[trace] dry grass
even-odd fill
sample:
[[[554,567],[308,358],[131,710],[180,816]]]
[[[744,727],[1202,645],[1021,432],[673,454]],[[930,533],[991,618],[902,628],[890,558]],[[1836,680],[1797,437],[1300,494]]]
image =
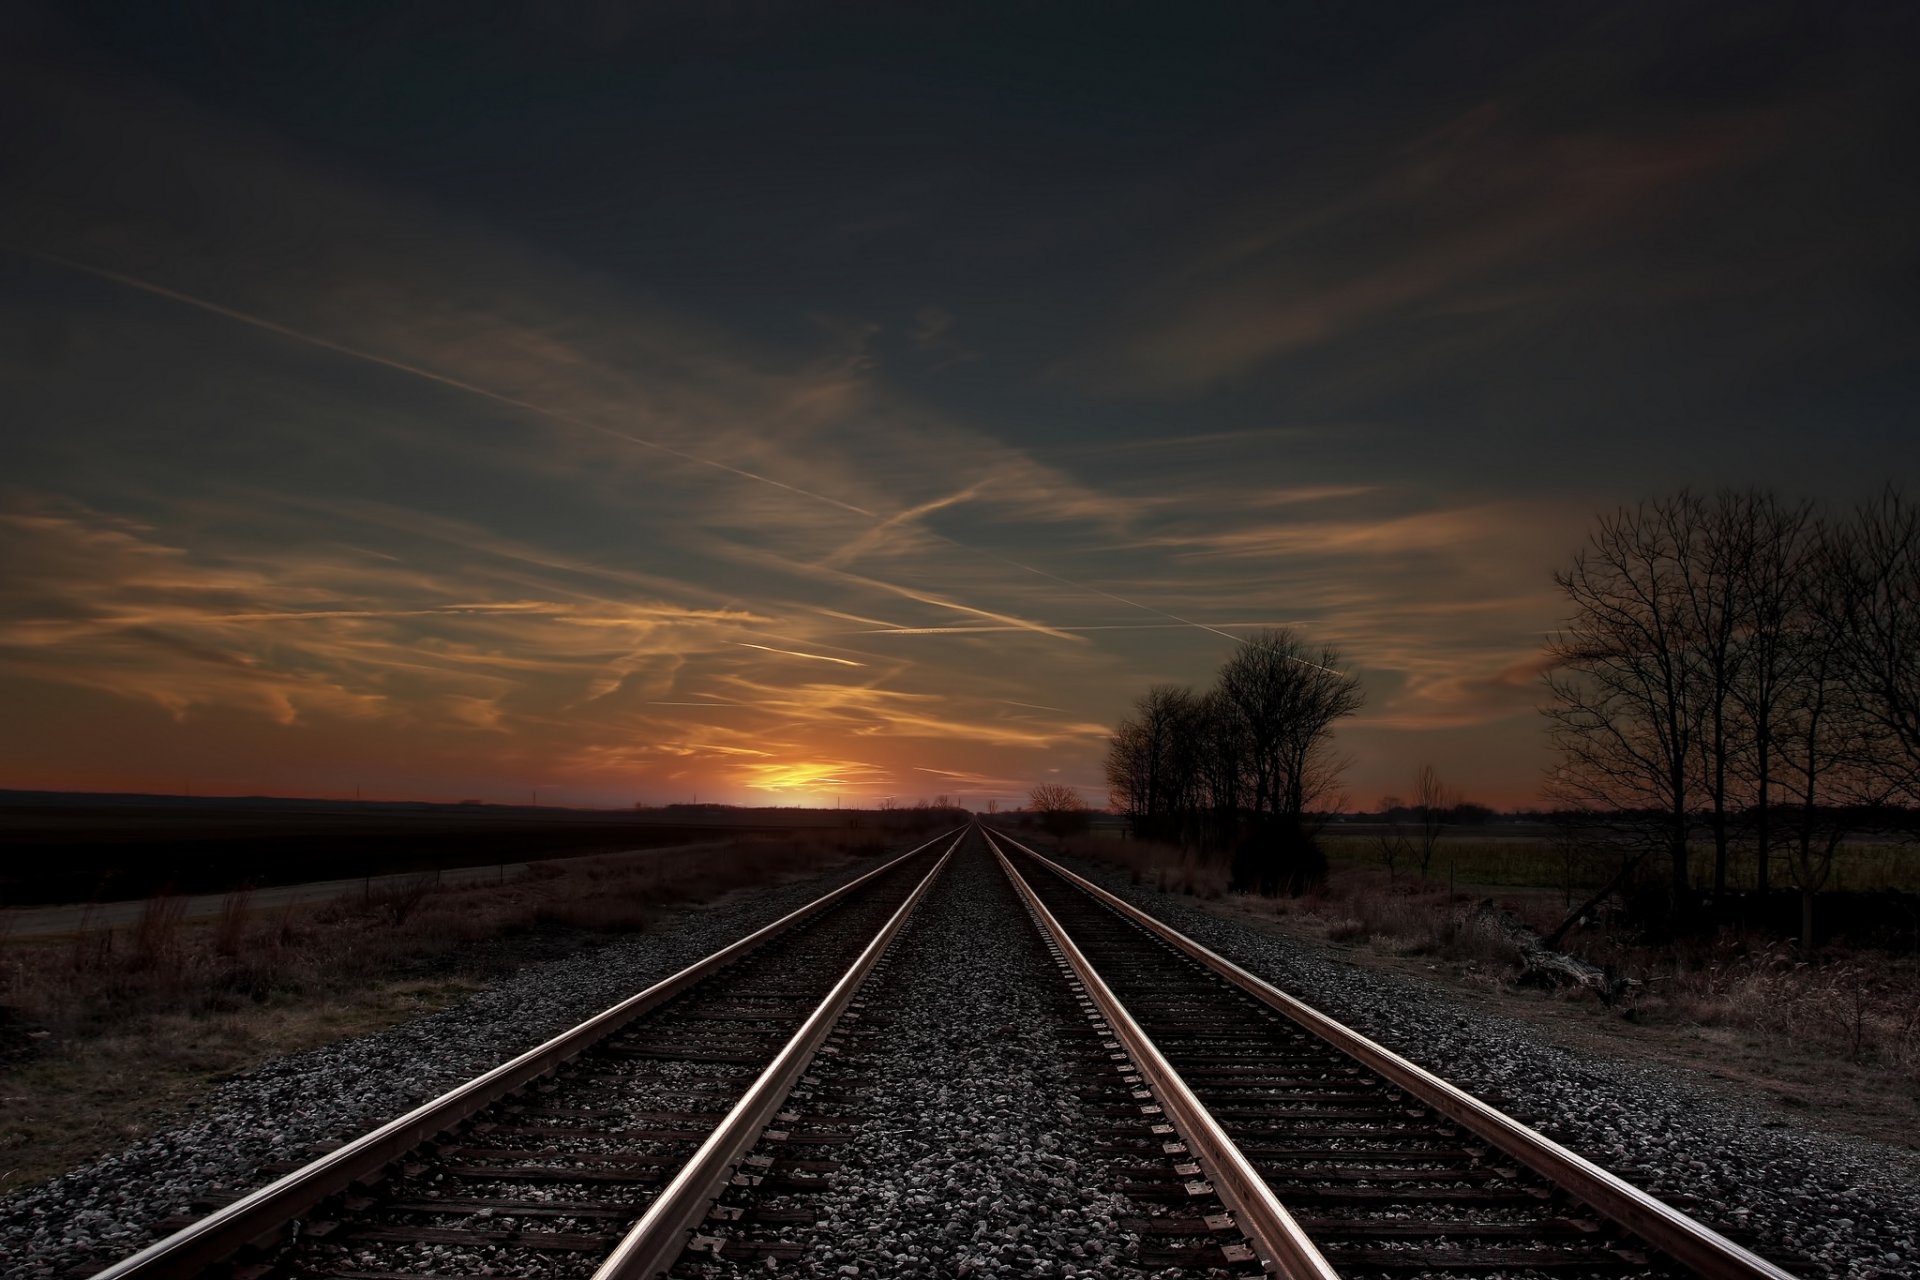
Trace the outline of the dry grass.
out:
[[[322,902],[259,911],[237,893],[210,922],[188,923],[178,897],[151,898],[135,925],[113,930],[85,928],[67,940],[0,940],[0,1192],[15,1190],[136,1139],[229,1074],[271,1057],[403,1020],[451,1003],[514,963],[646,928],[663,910],[805,875],[884,848],[877,833],[809,830],[693,847],[534,863],[525,874],[499,883],[439,887],[432,876]]]
[[[1125,868],[1133,884],[1149,884],[1158,891],[1216,900],[1228,893],[1229,869],[1222,863],[1201,860],[1190,851],[1183,851],[1173,845],[1141,840],[1117,840],[1095,836],[1067,837],[1056,842],[1061,851],[1070,855],[1094,858]],[[1020,838],[1032,841],[1025,832]]]
[[[1567,945],[1571,952],[1633,980],[1628,996],[1613,1012],[1648,1027],[1725,1028],[1791,1049],[1794,1055],[1863,1069],[1888,1085],[1920,1098],[1920,958],[1834,948],[1806,957],[1788,944],[1728,932],[1710,939],[1651,947],[1629,932],[1597,927],[1574,932]],[[1135,883],[1222,902],[1233,911],[1385,957],[1424,957],[1431,967],[1481,989],[1516,992],[1520,954],[1511,938],[1485,924],[1481,907],[1493,885],[1492,903],[1544,934],[1560,921],[1566,894],[1552,873],[1565,874],[1565,860],[1544,841],[1463,841],[1451,850],[1444,842],[1428,880],[1403,871],[1393,877],[1352,843],[1333,852],[1334,870],[1324,885],[1296,899],[1226,895],[1224,873],[1197,867],[1174,847],[1138,841],[1082,840],[1068,850],[1125,867]],[[1907,863],[1879,848],[1865,848],[1853,865],[1861,879],[1897,877]],[[1572,990],[1539,998],[1587,1004],[1602,1012],[1591,992]],[[1448,870],[1475,893],[1450,889]]]
[[[1637,983],[1629,1014],[1639,1021],[1739,1029],[1814,1050],[1832,1059],[1897,1074],[1920,1095],[1920,962],[1913,957],[1832,949],[1805,958],[1790,944],[1734,933],[1653,949],[1599,933],[1576,939],[1574,949],[1599,963],[1608,963]]]

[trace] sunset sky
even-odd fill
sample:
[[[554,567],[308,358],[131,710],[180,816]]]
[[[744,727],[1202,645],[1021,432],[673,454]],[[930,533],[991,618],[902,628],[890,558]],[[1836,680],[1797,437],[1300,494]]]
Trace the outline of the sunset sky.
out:
[[[1157,680],[1203,684],[1249,627],[1289,623],[1342,649],[1369,702],[1338,734],[1354,805],[1405,789],[1425,761],[1472,798],[1533,804],[1545,758],[1537,654],[1560,615],[1551,580],[1600,508],[1679,487],[1759,484],[1840,503],[1918,476],[1920,26],[1914,5],[1632,4],[867,5],[554,2],[483,20],[478,4],[140,3],[0,9],[0,787],[497,800],[847,804],[948,795],[1013,802],[1035,781],[1066,781],[1101,803],[1104,739],[1133,696]]]

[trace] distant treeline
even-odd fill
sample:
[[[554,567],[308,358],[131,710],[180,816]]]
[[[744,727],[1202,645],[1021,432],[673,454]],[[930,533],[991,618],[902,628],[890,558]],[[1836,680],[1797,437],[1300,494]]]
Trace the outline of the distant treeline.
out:
[[[1331,753],[1331,726],[1363,705],[1357,678],[1340,671],[1341,657],[1331,646],[1312,646],[1292,628],[1254,632],[1221,668],[1213,688],[1203,692],[1172,685],[1157,685],[1138,698],[1111,738],[1105,766],[1112,804],[1141,836],[1177,841],[1205,857],[1231,861],[1233,886],[1246,892],[1298,892],[1325,876],[1326,861],[1315,840],[1315,811],[1329,803],[1343,763]]]
[[[1431,816],[1445,826],[1482,826],[1495,821],[1502,816],[1489,806],[1469,801],[1461,801],[1434,811]],[[1393,823],[1402,823],[1428,817],[1424,806],[1398,803],[1387,805],[1376,813],[1365,813],[1353,816]]]

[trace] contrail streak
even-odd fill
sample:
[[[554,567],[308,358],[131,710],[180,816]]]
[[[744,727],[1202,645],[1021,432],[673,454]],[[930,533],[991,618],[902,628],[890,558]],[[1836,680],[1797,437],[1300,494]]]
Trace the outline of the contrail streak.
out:
[[[437,384],[572,427],[665,454],[684,461],[769,486],[852,513],[885,526],[912,513],[888,517],[850,503],[767,476],[616,429],[442,373],[310,333],[141,278],[46,251],[15,248],[25,256],[155,296],[293,341]],[[1008,566],[1243,645],[1248,641],[1229,632],[963,542],[929,529],[928,535],[957,549],[989,558]],[[1296,663],[1335,675],[1342,674],[1293,655],[1283,655]]]
[[[1010,567],[1048,579],[1078,590],[1092,593],[1179,624],[1229,639],[1237,645],[1250,644],[1248,640],[1216,627],[1194,621],[1128,598],[1092,585],[1076,581],[981,548],[971,546],[929,529],[930,536],[963,550],[988,557]],[[1292,654],[1281,653],[1291,662],[1333,675],[1344,674]]]
[[[873,511],[757,473],[625,432],[457,378],[307,332],[121,272],[50,253],[22,249],[24,255],[153,295],[309,346],[425,380],[563,424],[673,456],[681,460],[775,487],[878,522],[886,518]]]
[[[1001,625],[958,625],[912,627],[894,626],[867,629],[845,633],[864,635],[937,635],[994,633],[1026,630],[1030,628]],[[1104,631],[1183,630],[1196,625],[1180,621],[1088,624],[1062,624],[1051,629],[1072,633]],[[1224,625],[1253,627],[1273,624],[1233,623]]]
[[[852,660],[807,652],[779,648],[761,644],[734,641],[735,646],[770,652],[798,658],[863,668],[866,664]]]

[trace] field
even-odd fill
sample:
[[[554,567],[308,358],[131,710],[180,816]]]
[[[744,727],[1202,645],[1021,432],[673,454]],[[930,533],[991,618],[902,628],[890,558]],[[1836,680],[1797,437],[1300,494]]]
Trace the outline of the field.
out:
[[[1603,881],[1594,879],[1593,864],[1558,847],[1547,832],[1537,828],[1521,828],[1512,834],[1486,834],[1486,829],[1462,829],[1447,833],[1440,841],[1429,875],[1440,880],[1452,876],[1462,891],[1508,889],[1556,889],[1567,895],[1598,888]],[[1875,892],[1891,890],[1920,894],[1920,848],[1891,841],[1864,841],[1841,845],[1825,892]],[[1344,823],[1331,829],[1321,843],[1334,867],[1382,867],[1377,838],[1386,828]],[[1755,872],[1751,851],[1735,849],[1729,861],[1729,883],[1737,887],[1752,886]],[[1696,844],[1692,850],[1692,876],[1695,883],[1711,883],[1713,858],[1711,845]],[[1772,876],[1774,888],[1794,887],[1784,865],[1777,859]]]
[[[243,888],[670,846],[734,835],[879,825],[882,815],[857,812],[741,809],[712,806],[676,806],[653,810],[579,810],[471,804],[405,804],[138,796],[112,797],[0,792],[0,905],[127,900],[164,892],[220,893]]]

